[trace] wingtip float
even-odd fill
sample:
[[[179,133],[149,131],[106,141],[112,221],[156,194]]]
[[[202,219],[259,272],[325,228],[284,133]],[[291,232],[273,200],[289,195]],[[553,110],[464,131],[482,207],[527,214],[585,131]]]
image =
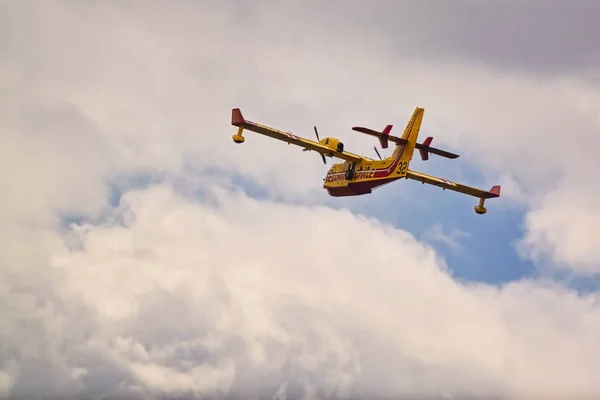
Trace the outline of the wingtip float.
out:
[[[410,179],[479,198],[479,203],[473,208],[477,214],[484,214],[488,211],[484,206],[485,200],[500,196],[501,185],[494,186],[488,191],[472,187],[415,171],[408,168],[413,156],[414,150],[418,150],[422,160],[427,161],[430,154],[452,159],[458,158],[459,155],[430,146],[434,137],[427,137],[423,143],[417,142],[425,109],[417,106],[401,136],[390,135],[393,125],[387,125],[382,131],[356,126],[351,130],[377,137],[382,148],[388,148],[389,141],[395,144],[394,152],[388,157],[376,160],[345,151],[343,141],[333,137],[320,138],[316,127],[314,127],[317,142],[299,136],[247,120],[243,116],[239,107],[232,110],[232,125],[239,128],[233,139],[239,145],[245,141],[243,131],[248,130],[301,147],[306,151],[315,151],[321,154],[322,161],[326,163],[325,157],[338,158],[345,162],[333,164],[325,176],[323,188],[332,196],[341,197],[368,194],[377,188],[402,178]],[[375,146],[375,151],[379,154]]]

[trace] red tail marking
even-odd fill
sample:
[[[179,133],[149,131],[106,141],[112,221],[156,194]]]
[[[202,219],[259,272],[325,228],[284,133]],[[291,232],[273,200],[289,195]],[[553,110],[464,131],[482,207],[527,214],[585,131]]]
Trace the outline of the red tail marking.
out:
[[[232,110],[232,125],[237,126],[242,126],[245,122],[245,121],[239,108],[236,108]]]
[[[500,185],[496,185],[492,187],[489,192],[499,197],[500,195],[501,187]]]
[[[383,149],[387,149],[388,147],[388,136],[390,133],[392,129],[393,125],[387,125],[382,132],[382,134],[379,138],[380,144]]]
[[[429,151],[428,153],[427,149],[420,148],[419,150],[422,160],[426,161],[427,159],[428,161],[428,157]],[[430,146],[431,143],[433,139],[433,137],[427,137],[422,144],[424,146]]]

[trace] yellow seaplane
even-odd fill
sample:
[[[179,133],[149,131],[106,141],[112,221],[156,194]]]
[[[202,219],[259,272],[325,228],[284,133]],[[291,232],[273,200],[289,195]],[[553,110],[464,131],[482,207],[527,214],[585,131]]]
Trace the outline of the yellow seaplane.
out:
[[[302,147],[304,151],[316,151],[320,154],[324,164],[326,164],[326,157],[337,158],[345,161],[332,165],[324,179],[323,187],[332,196],[337,197],[369,194],[374,189],[402,178],[410,179],[479,198],[479,203],[473,208],[478,215],[488,212],[484,206],[485,199],[500,197],[501,185],[494,186],[488,191],[468,186],[439,177],[432,176],[409,169],[414,150],[418,149],[422,160],[428,160],[429,153],[454,160],[458,155],[430,146],[433,138],[428,136],[423,143],[417,143],[424,112],[424,108],[416,107],[401,137],[390,135],[393,125],[388,125],[381,131],[360,127],[352,127],[354,131],[377,137],[382,148],[387,148],[390,141],[396,144],[394,151],[389,157],[382,159],[376,147],[374,148],[380,160],[372,159],[345,151],[343,142],[333,137],[320,138],[316,127],[314,127],[317,142],[247,120],[243,116],[239,108],[232,109],[232,125],[238,127],[238,131],[233,137],[233,141],[239,144],[245,141],[243,131],[248,130],[295,145]]]

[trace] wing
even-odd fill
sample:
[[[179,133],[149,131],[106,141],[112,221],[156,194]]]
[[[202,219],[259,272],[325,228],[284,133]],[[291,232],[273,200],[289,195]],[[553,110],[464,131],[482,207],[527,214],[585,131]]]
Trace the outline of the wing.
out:
[[[446,179],[432,176],[422,173],[410,170],[408,169],[407,178],[415,180],[440,187],[450,190],[473,196],[481,199],[486,199],[498,197],[500,196],[500,186],[498,185],[494,186],[488,191],[483,190],[453,182]]]
[[[359,161],[365,159],[359,155],[344,151],[340,152],[325,145],[293,134],[290,132],[285,132],[260,124],[244,119],[239,108],[237,108],[232,110],[232,125],[283,141],[306,149],[315,151],[330,157],[334,157],[349,161]]]

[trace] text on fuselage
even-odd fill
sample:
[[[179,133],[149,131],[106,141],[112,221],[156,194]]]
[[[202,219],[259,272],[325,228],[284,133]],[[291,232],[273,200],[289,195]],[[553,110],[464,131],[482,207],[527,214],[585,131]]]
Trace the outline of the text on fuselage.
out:
[[[356,172],[354,176],[355,179],[365,179],[372,178],[374,174],[374,171],[358,171],[360,172]]]
[[[335,174],[331,174],[326,177],[325,182],[335,182],[347,179],[346,178],[344,173],[337,173]],[[360,171],[355,173],[354,178],[355,179],[364,179],[373,178],[374,174],[374,171]]]

